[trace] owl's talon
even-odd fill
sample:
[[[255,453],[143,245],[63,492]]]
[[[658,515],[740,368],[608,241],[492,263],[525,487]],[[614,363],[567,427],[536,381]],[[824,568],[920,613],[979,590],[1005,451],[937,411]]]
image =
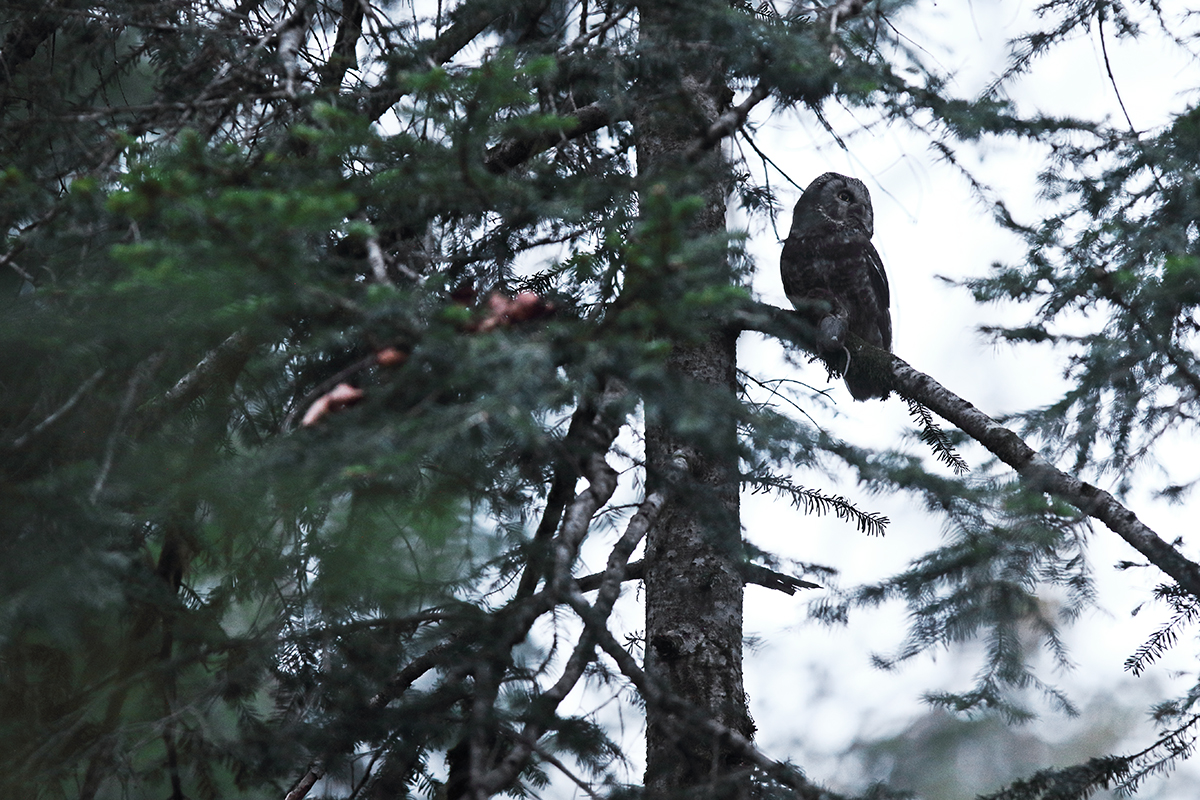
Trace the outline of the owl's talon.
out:
[[[847,318],[829,315],[820,321],[818,332],[818,343],[822,350],[831,351],[843,349],[845,337],[848,331],[848,323]]]

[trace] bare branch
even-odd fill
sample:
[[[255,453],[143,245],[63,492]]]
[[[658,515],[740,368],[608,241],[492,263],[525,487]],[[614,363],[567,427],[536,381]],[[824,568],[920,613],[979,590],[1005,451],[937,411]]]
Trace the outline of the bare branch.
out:
[[[181,408],[198,397],[218,378],[240,370],[240,366],[244,364],[254,344],[250,336],[244,329],[230,335],[218,346],[204,356],[192,370],[179,379],[173,387],[164,394],[159,403],[170,410]]]
[[[558,528],[566,505],[582,472],[580,451],[596,416],[595,408],[589,403],[582,401],[573,414],[567,432],[560,446],[562,453],[556,460],[553,478],[539,524],[528,547],[528,560],[521,578],[516,595],[517,600],[526,597],[533,592],[544,575],[548,545]]]
[[[755,747],[747,738],[736,731],[717,722],[708,715],[665,690],[640,667],[632,655],[619,644],[605,626],[593,626],[597,643],[617,664],[622,673],[632,682],[648,705],[654,706],[687,723],[693,731],[697,730],[727,745],[739,755],[778,782],[794,790],[802,800],[839,800],[839,796],[808,781],[798,770],[768,757]],[[575,593],[567,601],[589,623],[592,610],[580,593]]]
[[[491,8],[479,3],[479,7],[462,10],[456,22],[419,54],[422,67],[439,65],[448,61],[469,44],[503,13],[501,4],[491,4]],[[364,110],[369,120],[376,121],[406,95],[406,90],[394,88],[394,78],[389,74],[381,83],[380,88],[369,91],[370,97]]]
[[[793,595],[798,588],[823,588],[818,584],[801,579],[752,563],[744,563],[738,566],[745,582]],[[598,572],[576,579],[580,592],[590,592],[600,588],[607,572]],[[623,581],[642,580],[644,575],[645,561],[639,560],[628,564],[624,570]]]
[[[595,658],[595,649],[599,635],[608,635],[607,620],[617,599],[629,557],[659,516],[665,501],[664,492],[655,492],[646,497],[611,553],[599,587],[600,591],[594,605],[587,604],[570,575],[570,569],[575,557],[565,558],[571,542],[566,536],[574,515],[569,511],[560,536],[553,585],[561,596],[580,599],[586,608],[585,627],[558,681],[535,700],[536,704],[542,711],[557,707],[582,677],[586,668]],[[537,742],[548,728],[542,714],[524,726],[518,741],[501,762],[476,785],[477,790],[490,795],[501,791],[513,781],[527,762]],[[596,498],[586,498],[592,487],[578,496],[585,501],[573,506],[572,511],[583,513],[606,491],[609,497],[615,488],[616,475],[600,456],[594,456],[589,469],[589,478],[598,491]],[[587,520],[602,506],[603,502],[593,508]],[[577,603],[567,600],[574,608]]]
[[[306,38],[316,10],[315,2],[307,1],[302,3],[299,9],[280,26],[277,31],[278,53],[284,76],[285,95],[290,98],[296,98],[296,83],[299,76],[299,67],[298,56]]]
[[[589,30],[584,30],[562,51],[567,54],[580,50],[591,40],[603,36],[632,12],[635,4],[631,3],[615,13],[611,13],[601,24]],[[584,28],[584,20],[581,18],[581,28]]]
[[[573,111],[571,118],[575,120],[573,124],[558,131],[540,132],[530,136],[510,139],[490,149],[485,160],[485,166],[492,173],[501,174],[517,166],[533,156],[548,149],[561,142],[565,142],[593,132],[615,121],[607,104],[596,102]]]
[[[589,458],[586,473],[589,483],[588,488],[579,494],[568,508],[561,529],[554,546],[554,560],[552,584],[556,589],[560,589],[571,580],[571,568],[575,561],[579,548],[589,529],[592,518],[612,495],[616,488],[617,472],[606,462],[603,453],[593,453]]]
[[[366,0],[342,0],[341,16],[332,52],[323,70],[321,81],[321,89],[336,91],[340,86],[347,70],[358,67],[356,48],[362,33]]]
[[[705,130],[702,136],[692,145],[687,154],[688,160],[693,160],[716,145],[724,138],[732,135],[743,126],[751,110],[770,95],[769,83],[763,78],[755,86],[747,98],[741,103],[725,112]]]
[[[366,245],[368,257],[368,262],[372,270],[372,274],[377,284],[388,286],[393,285],[387,274],[387,265],[380,245],[378,233],[373,232],[367,240]]]
[[[159,351],[141,363],[128,381],[126,392],[107,442],[100,468],[89,497],[89,503],[96,504],[103,489],[114,460],[117,447],[126,432],[126,423],[133,410],[144,384],[148,382],[166,359],[166,351]]]
[[[9,445],[9,449],[15,450],[19,449],[54,424],[68,412],[108,373],[104,367],[98,369],[57,409],[32,429],[15,440]]]
[[[316,783],[324,774],[324,770],[313,766],[296,785],[285,797],[285,800],[302,800]]]

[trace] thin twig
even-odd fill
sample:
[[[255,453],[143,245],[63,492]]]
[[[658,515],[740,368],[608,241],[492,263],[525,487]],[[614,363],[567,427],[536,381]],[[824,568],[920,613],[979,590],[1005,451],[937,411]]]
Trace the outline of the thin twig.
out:
[[[526,744],[544,761],[552,765],[590,797],[596,800],[600,800],[601,796],[594,791],[588,783],[576,775],[559,759],[535,741],[530,742],[521,737],[519,733],[505,729],[504,733],[509,737]]]
[[[739,755],[778,782],[794,790],[802,800],[840,800],[840,796],[810,782],[795,768],[769,758],[738,732],[713,720],[710,715],[694,708],[685,701],[669,692],[643,670],[631,654],[622,647],[605,627],[595,628],[597,643],[616,663],[621,672],[632,682],[647,705],[655,707],[685,722],[692,731],[699,731],[728,746]],[[590,608],[580,595],[576,594],[568,599],[569,604],[589,622]]]
[[[800,185],[784,170],[773,160],[762,151],[754,140],[752,136],[743,129],[741,132],[742,139],[748,143],[755,152],[763,161],[776,169],[782,177],[802,192],[806,187]]]
[[[590,30],[583,30],[561,53],[565,55],[580,49],[592,39],[603,36],[629,14],[634,9],[634,4],[630,3],[618,13],[614,14],[606,19],[602,24]],[[585,15],[581,15],[580,26],[582,30],[585,26]]]
[[[15,440],[9,445],[9,449],[17,450],[51,426],[72,409],[107,373],[106,368],[101,367],[94,372],[61,406],[32,429]]]
[[[579,602],[587,609],[583,616],[585,627],[558,680],[537,699],[541,709],[556,708],[581,679],[587,667],[595,658],[595,649],[599,636],[608,635],[607,622],[620,591],[620,586],[629,557],[658,517],[665,502],[665,493],[656,492],[646,497],[611,553],[594,605],[586,602],[570,574],[574,558],[565,558],[572,551],[576,552],[582,537],[579,532],[568,532],[569,526],[585,525],[608,499],[616,485],[616,473],[596,455],[587,469],[591,486],[577,498],[563,525],[564,533],[560,535],[555,571],[552,581],[555,596],[565,600],[578,611]],[[529,743],[538,741],[547,729],[544,713],[526,723],[521,733],[521,739],[505,757],[483,780],[478,788],[494,794],[509,786],[526,764],[533,750]]]
[[[94,505],[98,500],[113,464],[118,443],[123,437],[125,430],[125,423],[132,412],[143,384],[148,381],[166,359],[166,351],[160,351],[144,361],[135,371],[128,383],[126,392],[106,445],[100,469],[89,497],[89,502]]]
[[[1141,138],[1126,108],[1120,91],[1117,85],[1107,49],[1106,38],[1104,31],[1104,24],[1103,6],[1098,15],[1097,29],[1099,36],[1104,63],[1109,80],[1124,117],[1135,140]],[[1166,191],[1153,164],[1151,162],[1150,171],[1156,185],[1161,192],[1165,193]]]

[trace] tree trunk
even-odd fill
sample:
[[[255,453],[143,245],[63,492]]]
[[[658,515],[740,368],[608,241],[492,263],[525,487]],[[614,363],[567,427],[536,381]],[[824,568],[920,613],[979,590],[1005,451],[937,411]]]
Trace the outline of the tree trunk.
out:
[[[715,436],[718,446],[701,449],[673,434],[666,423],[670,408],[659,419],[648,409],[646,439],[648,483],[664,480],[674,457],[684,455],[689,471],[647,539],[645,564],[646,634],[645,668],[670,691],[750,739],[754,729],[746,707],[742,671],[742,581],[737,567],[741,556],[735,420]],[[707,201],[691,229],[698,235],[721,233],[725,227],[726,183],[717,176],[699,188],[692,181],[697,174],[722,174],[709,163],[688,164],[687,156],[704,130],[718,118],[728,91],[704,44],[673,39],[671,28],[685,11],[664,2],[645,2],[640,7],[642,47],[652,47],[663,69],[673,71],[667,84],[658,70],[642,78],[657,97],[636,115],[638,169],[644,188],[662,186],[671,196],[698,191]],[[650,796],[683,792],[693,798],[700,787],[725,784],[739,760],[720,742],[697,734],[659,710],[648,708],[646,787]],[[736,333],[721,331],[699,345],[675,346],[668,367],[700,390],[736,392]],[[726,785],[717,794],[736,793],[736,786]],[[720,159],[719,151],[706,154],[704,159]],[[659,86],[675,87],[665,94]],[[728,268],[718,276],[728,280]]]

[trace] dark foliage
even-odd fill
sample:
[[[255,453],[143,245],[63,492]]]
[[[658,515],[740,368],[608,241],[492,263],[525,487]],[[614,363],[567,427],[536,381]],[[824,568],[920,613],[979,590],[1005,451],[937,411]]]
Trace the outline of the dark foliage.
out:
[[[562,702],[576,687],[594,686],[735,749],[741,761],[710,789],[755,787],[760,796],[832,796],[660,688],[641,668],[641,641],[622,646],[608,624],[630,558],[670,495],[707,515],[720,513],[684,467],[646,483],[642,422],[653,419],[694,452],[740,460],[743,488],[777,493],[809,514],[833,513],[867,534],[881,534],[888,519],[839,494],[794,482],[795,468],[849,464],[868,491],[911,491],[948,520],[949,541],[890,580],[820,601],[824,619],[897,598],[913,609],[911,638],[889,664],[929,648],[980,636],[990,652],[973,691],[931,698],[947,708],[1029,713],[1012,695],[1033,686],[1069,708],[1028,666],[1037,645],[1065,660],[1058,629],[1091,597],[1078,511],[989,470],[966,479],[957,441],[913,401],[922,439],[955,476],[917,456],[868,450],[817,431],[798,401],[695,389],[669,355],[737,328],[753,268],[737,235],[694,233],[712,186],[730,187],[749,209],[774,209],[773,193],[719,153],[758,102],[814,116],[831,103],[880,109],[893,122],[928,129],[938,148],[996,133],[1055,142],[1046,183],[1068,210],[1022,231],[1031,243],[1029,262],[970,284],[980,298],[1038,300],[1035,320],[998,336],[1073,345],[1071,393],[1022,420],[1084,468],[1125,470],[1167,432],[1190,425],[1200,388],[1195,358],[1200,119],[1195,109],[1155,136],[1136,137],[1070,120],[1021,117],[998,93],[958,99],[888,22],[905,4],[845,2],[814,10],[705,0],[678,5],[669,46],[650,48],[638,37],[639,4],[620,2],[315,3],[286,0],[136,0],[0,3],[0,792],[4,797],[281,797],[296,786],[338,797],[538,795],[559,770],[612,797],[644,794],[618,785],[628,757],[603,726]],[[1160,712],[1169,735],[1146,753],[1033,777],[1001,797],[1082,797],[1106,780],[1130,781],[1191,751],[1191,697]],[[635,169],[638,113],[663,109],[690,124],[695,95],[724,98],[717,125],[688,127],[691,145],[650,177]],[[1134,33],[1119,4],[1050,2],[1063,23],[1024,42],[1013,71],[1091,19]],[[1177,618],[1130,663],[1147,664],[1193,622],[1195,598],[1166,591]],[[607,567],[585,597],[574,578],[586,536],[610,543]],[[1102,309],[1102,329],[1074,339],[1052,329],[1058,316],[1078,309]],[[1069,597],[1057,615],[1040,600],[1048,586]]]

